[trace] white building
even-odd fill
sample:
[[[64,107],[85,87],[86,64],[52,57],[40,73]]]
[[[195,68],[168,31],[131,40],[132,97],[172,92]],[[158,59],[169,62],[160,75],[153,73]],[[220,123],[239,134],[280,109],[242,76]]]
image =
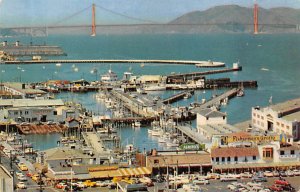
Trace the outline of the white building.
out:
[[[201,111],[197,112],[197,127],[204,125],[211,124],[227,124],[227,115],[224,113],[214,110],[207,108],[208,109],[199,110]]]
[[[254,128],[258,128],[267,131],[274,132],[278,134],[284,133],[287,135],[292,136],[296,140],[300,139],[300,98],[292,100],[279,104],[263,108],[257,107],[252,108],[252,124]]]
[[[13,182],[13,178],[11,174],[5,167],[1,166],[0,167],[0,191],[7,192],[13,192],[14,190]]]
[[[4,83],[3,86],[4,91],[11,93],[13,95],[20,95],[23,99],[26,98],[30,98],[45,97],[47,94],[47,92],[38,89],[32,88],[31,89],[28,85],[20,83],[15,82],[11,82],[9,83]]]

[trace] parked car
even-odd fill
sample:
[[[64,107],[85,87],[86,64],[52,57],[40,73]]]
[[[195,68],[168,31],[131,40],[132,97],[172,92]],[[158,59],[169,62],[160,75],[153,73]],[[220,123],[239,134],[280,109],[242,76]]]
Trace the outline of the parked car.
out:
[[[78,182],[76,183],[78,187],[82,188],[86,188],[88,186],[86,184],[80,181],[81,182]]]
[[[277,185],[273,185],[268,188],[272,191],[280,191],[278,192],[283,191],[283,188]]]
[[[18,171],[15,173],[17,177],[24,175],[23,172]]]
[[[197,180],[194,180],[193,183],[197,185],[205,185],[209,184],[209,180],[201,179]]]
[[[281,185],[289,185],[291,184],[287,181],[283,179],[278,179],[280,180],[276,180],[275,179],[274,184]]]
[[[285,171],[279,171],[279,176],[283,177],[287,177],[287,175]]]
[[[253,176],[251,180],[255,182],[267,182],[267,179],[264,177],[258,176],[254,176],[254,178]]]
[[[239,175],[243,178],[251,178],[252,176],[252,174],[248,172],[244,172]]]
[[[295,176],[300,176],[300,170],[296,169],[292,170]]]
[[[264,174],[265,177],[273,177],[273,175],[274,177],[273,172],[269,171],[265,171]]]
[[[222,182],[237,181],[237,178],[235,176],[229,175],[224,175],[220,177],[220,181]]]
[[[286,172],[287,176],[292,177],[294,176],[294,172],[290,170],[287,170]]]
[[[28,167],[26,165],[22,165],[19,167],[21,171],[28,171]]]
[[[23,181],[27,181],[27,177],[23,175],[21,175],[17,177],[19,179],[17,180]]]
[[[17,188],[22,189],[26,189],[27,187],[25,183],[24,182],[21,182],[17,183]]]
[[[66,186],[68,186],[64,183],[58,183],[55,187],[58,189],[65,189]]]

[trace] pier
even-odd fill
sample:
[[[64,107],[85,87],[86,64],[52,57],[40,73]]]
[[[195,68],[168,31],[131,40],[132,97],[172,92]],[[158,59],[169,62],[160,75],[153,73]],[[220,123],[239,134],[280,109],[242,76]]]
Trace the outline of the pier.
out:
[[[108,63],[112,64],[129,63],[140,63],[138,64],[145,63],[166,64],[172,64],[191,65],[195,65],[202,61],[190,60],[156,60],[149,59],[151,60],[144,59],[134,60],[114,59],[99,59],[97,60],[26,60],[22,61],[22,60],[9,61],[5,61],[4,64],[45,64],[64,63]],[[200,67],[202,66],[197,66]]]
[[[5,45],[7,46],[2,46],[0,47],[0,51],[3,51],[11,56],[18,56],[16,57],[25,56],[64,56],[67,54],[58,46],[39,45]]]
[[[213,106],[217,104],[218,105],[227,98],[230,99],[236,96],[239,90],[240,92],[240,89],[239,88],[236,88],[232,89],[228,91],[227,91],[220,95],[215,97],[208,101],[202,104],[198,104],[198,106],[190,111],[195,114],[198,111],[202,109],[208,108]]]
[[[177,94],[163,100],[162,103],[165,104],[170,104],[182,99],[187,95],[193,95],[194,93],[194,91],[184,91],[186,92],[181,92]]]
[[[143,109],[148,107],[143,103],[140,102],[136,99],[132,98],[129,94],[114,90],[113,89],[110,93],[112,97],[113,96],[118,101],[127,109],[133,113],[139,116],[144,117],[154,117],[156,116],[153,111],[148,111],[146,108],[145,110]]]
[[[180,74],[175,74],[166,76],[167,78],[167,83],[169,83],[173,81],[173,79],[185,79],[183,80],[191,79],[200,78],[204,76],[205,75],[215,74],[231,72],[237,71],[241,71],[242,69],[242,67],[232,67],[234,68],[229,68],[217,70],[214,70],[199,72],[186,73]]]
[[[196,129],[191,128],[193,127],[183,126],[176,126],[175,128],[183,134],[187,136],[189,140],[190,140],[196,143],[201,144],[205,142],[208,142],[208,140],[202,135],[196,131]]]

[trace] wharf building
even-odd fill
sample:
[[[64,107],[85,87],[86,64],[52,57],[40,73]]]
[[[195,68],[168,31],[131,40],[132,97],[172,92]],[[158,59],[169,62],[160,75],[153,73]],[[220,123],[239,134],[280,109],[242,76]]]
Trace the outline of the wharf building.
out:
[[[267,132],[273,132],[277,134],[281,134],[283,133],[294,138],[294,140],[300,140],[300,98],[291,100],[278,104],[269,106],[264,108],[256,107],[252,107],[252,128],[257,128]]]
[[[7,192],[13,192],[14,190],[13,180],[12,173],[9,172],[4,166],[0,166],[0,191]]]
[[[9,93],[13,96],[19,96],[24,99],[27,98],[43,98],[47,96],[47,92],[38,89],[27,87],[29,86],[23,83],[14,82],[10,82],[8,83],[3,83],[1,86],[1,90]]]

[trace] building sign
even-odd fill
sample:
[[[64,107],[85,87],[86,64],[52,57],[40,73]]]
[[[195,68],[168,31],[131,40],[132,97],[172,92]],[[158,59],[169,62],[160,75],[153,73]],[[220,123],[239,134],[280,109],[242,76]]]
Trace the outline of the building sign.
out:
[[[186,143],[181,145],[178,147],[182,150],[202,150],[206,147],[205,146],[204,144],[196,144],[190,143]]]
[[[229,144],[227,143],[242,142],[256,142],[254,143],[260,142],[264,142],[279,141],[280,139],[281,138],[277,135],[275,136],[251,136],[247,137],[235,136],[221,136],[221,144],[224,145]]]

